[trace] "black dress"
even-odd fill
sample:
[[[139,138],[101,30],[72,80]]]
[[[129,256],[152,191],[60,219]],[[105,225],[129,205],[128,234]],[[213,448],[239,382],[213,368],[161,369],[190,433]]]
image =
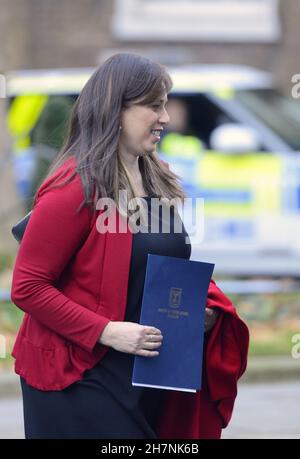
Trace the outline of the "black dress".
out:
[[[156,424],[166,391],[161,389],[155,389],[132,386],[131,383],[134,355],[117,351],[110,348],[101,361],[94,367],[84,373],[83,379],[74,383],[62,391],[41,391],[30,386],[21,377],[21,383],[23,398],[25,434],[26,438],[142,438],[157,439]],[[145,233],[139,232],[133,235],[132,253],[130,267],[125,320],[132,322],[139,322],[141,304],[146,268],[147,257],[148,253],[185,258],[190,258],[191,250],[190,241],[183,225],[181,233],[174,232],[174,221],[181,218],[171,210],[170,229],[168,233],[162,231],[162,211],[159,215],[159,231],[155,233],[151,232]],[[150,197],[145,197],[149,214],[151,210],[151,202]],[[151,222],[149,217],[149,231],[151,228]]]

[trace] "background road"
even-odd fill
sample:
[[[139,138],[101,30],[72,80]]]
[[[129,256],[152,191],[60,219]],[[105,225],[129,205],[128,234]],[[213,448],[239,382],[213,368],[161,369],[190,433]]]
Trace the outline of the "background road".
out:
[[[297,382],[264,383],[256,384],[240,384],[238,397],[236,403],[233,417],[229,427],[223,431],[223,438],[300,438],[300,384]],[[22,411],[22,402],[20,398],[0,398],[0,438],[24,438]]]
[[[240,384],[238,396],[236,402],[233,416],[228,428],[223,430],[222,438],[300,438],[300,385],[298,381],[292,382],[269,383],[251,384]]]

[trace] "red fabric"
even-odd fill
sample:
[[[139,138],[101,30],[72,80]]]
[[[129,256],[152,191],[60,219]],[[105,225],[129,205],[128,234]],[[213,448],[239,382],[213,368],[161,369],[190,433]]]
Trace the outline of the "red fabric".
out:
[[[220,313],[217,322],[209,334],[205,348],[204,360],[203,389],[195,394],[178,392],[172,392],[166,401],[160,425],[160,437],[168,439],[173,438],[204,439],[215,439],[220,438],[222,428],[226,427],[230,420],[237,392],[237,381],[244,372],[246,367],[249,337],[248,329],[244,323],[238,316],[231,302],[221,291],[212,279],[209,287],[207,307],[219,307]]]
[[[79,176],[61,188],[49,188],[60,171],[51,176],[39,189],[38,196],[18,253],[14,269],[11,297],[13,302],[24,311],[25,315],[14,346],[12,354],[15,359],[15,371],[34,387],[41,390],[60,390],[81,379],[85,371],[97,364],[105,354],[108,348],[97,343],[98,338],[109,320],[124,320],[132,243],[132,232],[99,234],[95,225],[100,211],[93,215],[86,207],[79,213],[75,213],[84,196]],[[219,438],[221,429],[229,422],[236,393],[237,381],[245,369],[248,345],[248,330],[238,317],[231,303],[212,281],[208,296],[208,307],[217,307],[222,310],[217,323],[208,338],[206,353],[206,364],[204,388],[197,394],[169,391],[161,419],[160,438]],[[74,169],[75,164],[71,158],[62,168],[67,177]]]

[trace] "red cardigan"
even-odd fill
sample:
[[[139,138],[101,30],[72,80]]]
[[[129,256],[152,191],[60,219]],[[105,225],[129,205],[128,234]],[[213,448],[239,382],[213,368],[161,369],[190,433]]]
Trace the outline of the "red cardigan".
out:
[[[76,210],[83,199],[83,191],[79,175],[62,188],[49,188],[60,170],[41,184],[32,214],[19,249],[14,269],[11,297],[13,302],[26,313],[11,354],[16,360],[14,370],[32,386],[41,390],[61,390],[83,378],[84,372],[97,364],[109,349],[96,341],[109,320],[124,321],[132,243],[132,232],[99,234],[95,224],[100,212],[94,214],[86,207],[77,214]],[[219,438],[223,427],[227,425],[230,419],[237,390],[237,380],[245,370],[248,346],[248,329],[238,316],[231,302],[212,281],[209,288],[207,307],[219,307],[222,311],[215,326],[208,336],[205,354],[204,388],[195,394],[173,391],[168,393],[159,431],[159,438]],[[67,176],[74,170],[75,162],[71,158],[62,167]]]

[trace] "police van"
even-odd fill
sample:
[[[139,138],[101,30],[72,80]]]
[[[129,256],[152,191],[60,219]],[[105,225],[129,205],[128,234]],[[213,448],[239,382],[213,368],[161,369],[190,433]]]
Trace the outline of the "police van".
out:
[[[178,111],[179,123],[171,122],[158,147],[161,156],[180,177],[189,197],[203,199],[204,227],[203,237],[193,246],[192,258],[216,263],[215,273],[224,275],[253,276],[260,275],[300,277],[300,149],[300,102],[277,91],[269,74],[252,68],[228,65],[195,65],[178,67],[169,69],[174,85],[169,97],[169,107]],[[68,115],[77,96],[94,69],[76,69],[36,70],[13,72],[7,75],[7,123],[12,141],[12,150],[21,193],[26,194],[35,175],[37,156],[42,157],[46,163],[52,159],[61,144]],[[186,117],[184,127],[182,117]]]

